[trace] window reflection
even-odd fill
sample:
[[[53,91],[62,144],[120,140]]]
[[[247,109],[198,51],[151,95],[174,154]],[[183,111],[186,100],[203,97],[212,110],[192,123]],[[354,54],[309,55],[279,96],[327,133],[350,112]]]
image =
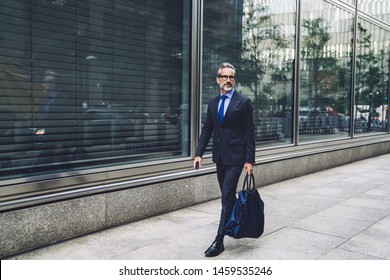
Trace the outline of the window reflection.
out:
[[[205,108],[209,99],[214,95],[218,94],[218,89],[215,82],[215,73],[209,72],[217,68],[218,64],[224,61],[228,61],[237,66],[237,90],[251,99],[254,107],[254,113],[256,133],[256,141],[258,146],[271,146],[292,143],[292,112],[293,80],[295,32],[295,1],[266,1],[268,2],[250,0],[242,1],[237,0],[228,2],[221,0],[217,1],[204,1],[204,34],[203,57],[203,96],[202,103]],[[201,116],[205,117],[205,110]]]
[[[358,0],[358,8],[364,12],[369,14],[389,24],[390,24],[390,1],[386,0]]]
[[[354,113],[355,129],[355,134],[363,134],[375,132],[388,132],[388,111],[389,71],[389,62],[390,32],[361,19],[359,19],[357,26],[357,45],[356,68],[356,80],[355,103]]]
[[[294,28],[295,24],[293,14],[296,8],[287,1],[280,1],[265,5],[257,1],[244,1],[242,50],[241,55],[241,91],[252,99],[254,107],[254,113],[256,132],[256,140],[258,145],[272,145],[292,142],[291,126],[292,86],[292,76],[294,64]]]
[[[0,129],[1,135],[0,156],[1,172],[23,176],[34,172],[84,167],[90,168],[99,164],[119,164],[189,155],[189,114],[190,24],[190,7],[188,1],[179,0],[143,1],[123,1],[117,0],[83,1],[70,0],[62,1],[37,0],[33,1],[7,1],[1,4],[0,19],[0,39],[2,43],[0,58]]]
[[[346,137],[350,135],[350,101],[352,54],[352,39],[353,15],[324,1],[311,1],[305,0],[302,7],[303,12],[302,21],[300,82],[299,101],[299,136],[300,142],[314,141]]]

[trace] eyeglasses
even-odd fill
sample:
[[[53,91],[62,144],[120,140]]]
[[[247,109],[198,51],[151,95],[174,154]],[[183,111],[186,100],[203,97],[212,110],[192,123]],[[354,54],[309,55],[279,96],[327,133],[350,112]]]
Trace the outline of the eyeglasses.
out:
[[[231,76],[225,75],[219,75],[218,77],[223,79],[221,80],[227,81],[228,79],[233,80],[235,80],[236,76],[229,75]]]

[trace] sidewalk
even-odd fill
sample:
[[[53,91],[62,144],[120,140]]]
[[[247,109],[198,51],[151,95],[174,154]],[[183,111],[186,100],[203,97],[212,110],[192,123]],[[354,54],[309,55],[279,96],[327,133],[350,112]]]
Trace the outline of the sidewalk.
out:
[[[266,222],[264,235],[258,239],[244,239],[236,240],[225,237],[225,251],[214,259],[223,260],[251,259],[266,260],[314,260],[318,259],[337,260],[351,260],[390,259],[390,154],[381,156],[338,167],[259,188],[260,193],[265,203]],[[81,259],[88,260],[205,260],[203,253],[214,239],[219,218],[220,200],[208,202],[96,233],[84,236],[15,256],[8,259],[49,260]]]

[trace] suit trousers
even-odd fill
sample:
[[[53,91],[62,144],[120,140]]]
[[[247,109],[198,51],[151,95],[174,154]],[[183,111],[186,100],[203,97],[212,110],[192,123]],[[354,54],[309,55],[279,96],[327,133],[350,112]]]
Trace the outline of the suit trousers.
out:
[[[218,235],[225,235],[224,227],[226,222],[230,215],[236,200],[236,191],[238,182],[243,169],[243,165],[226,165],[222,163],[217,163],[217,176],[222,196],[221,201],[222,206],[220,220],[218,228]]]

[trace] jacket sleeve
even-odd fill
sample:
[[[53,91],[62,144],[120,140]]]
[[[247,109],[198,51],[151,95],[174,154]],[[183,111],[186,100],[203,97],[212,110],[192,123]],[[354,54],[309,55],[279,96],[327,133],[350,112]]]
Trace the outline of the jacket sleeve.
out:
[[[244,114],[244,126],[245,148],[245,162],[254,164],[255,162],[255,130],[253,114],[253,107],[250,99],[247,99],[245,103]]]

